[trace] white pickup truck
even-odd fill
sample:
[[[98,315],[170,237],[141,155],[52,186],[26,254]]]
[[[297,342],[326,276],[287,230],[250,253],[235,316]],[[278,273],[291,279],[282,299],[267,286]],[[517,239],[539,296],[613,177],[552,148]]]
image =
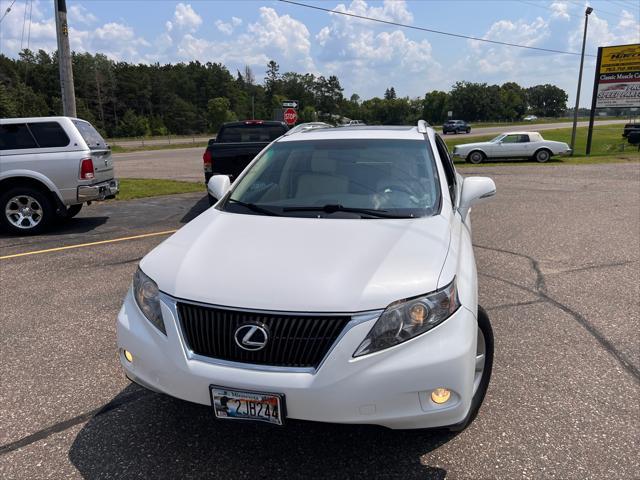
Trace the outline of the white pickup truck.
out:
[[[16,234],[38,234],[57,219],[70,218],[77,214],[84,203],[112,198],[118,193],[119,183],[114,177],[113,162],[110,149],[96,129],[87,121],[69,117],[0,118],[0,229]]]

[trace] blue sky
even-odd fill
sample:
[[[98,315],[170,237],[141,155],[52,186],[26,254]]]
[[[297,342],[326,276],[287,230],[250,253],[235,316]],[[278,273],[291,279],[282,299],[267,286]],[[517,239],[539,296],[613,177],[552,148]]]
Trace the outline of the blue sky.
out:
[[[272,58],[280,64],[281,72],[294,71],[338,76],[348,96],[355,92],[364,98],[382,95],[387,87],[394,86],[399,96],[418,97],[433,89],[448,90],[455,81],[466,80],[501,84],[510,80],[526,86],[542,83],[557,84],[569,92],[570,103],[574,102],[579,57],[536,52],[447,37],[325,13],[271,0],[199,1],[139,1],[67,0],[72,50],[101,52],[116,60],[151,63],[171,63],[194,60],[224,63],[233,72],[250,64],[258,81],[262,80],[266,62]],[[640,42],[640,0],[450,0],[324,1],[300,0],[323,7],[423,27],[531,46],[570,51],[580,51],[585,4],[590,4],[596,11],[590,16],[587,53],[596,53],[597,46]],[[17,0],[0,26],[0,52],[13,57],[28,40],[31,49],[55,50],[55,27],[53,21],[53,0],[33,0],[31,34],[22,34],[26,4],[28,17],[32,0]],[[595,60],[587,57],[581,105],[589,105]],[[11,0],[0,0],[0,11],[5,12]]]

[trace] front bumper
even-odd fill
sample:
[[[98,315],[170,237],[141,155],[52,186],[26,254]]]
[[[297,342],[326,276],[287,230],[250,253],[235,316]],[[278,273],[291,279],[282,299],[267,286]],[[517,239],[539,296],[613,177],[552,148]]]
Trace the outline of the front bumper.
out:
[[[563,151],[558,154],[559,156],[563,156],[572,155],[573,150],[571,148],[567,148],[567,149]]]
[[[290,370],[196,358],[188,350],[183,340],[173,300],[164,294],[161,304],[167,335],[163,335],[140,312],[130,290],[118,315],[117,328],[119,355],[123,368],[130,379],[152,390],[197,403],[210,405],[209,385],[214,384],[241,390],[266,391],[285,394],[287,418],[334,423],[375,424],[393,428],[430,428],[450,425],[463,421],[469,410],[472,396],[477,334],[477,322],[474,315],[463,306],[450,318],[429,332],[395,347],[359,358],[352,358],[353,353],[371,328],[377,317],[352,326],[337,341],[319,368],[314,371]],[[430,391],[443,386],[452,390],[452,399],[439,406],[430,400]],[[131,363],[124,358],[123,348],[132,353],[134,358]]]
[[[113,198],[119,191],[119,182],[116,178],[108,181],[103,182],[92,185],[78,186],[77,197],[78,202],[83,203],[89,201],[103,200],[107,198]]]

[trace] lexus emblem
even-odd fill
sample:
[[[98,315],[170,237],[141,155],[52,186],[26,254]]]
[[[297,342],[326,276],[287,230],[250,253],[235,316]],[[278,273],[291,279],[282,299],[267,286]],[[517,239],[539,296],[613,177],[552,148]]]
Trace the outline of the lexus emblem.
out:
[[[236,344],[241,348],[248,351],[257,351],[262,349],[267,345],[268,339],[268,331],[262,326],[254,324],[247,324],[239,327],[235,330],[234,336]]]

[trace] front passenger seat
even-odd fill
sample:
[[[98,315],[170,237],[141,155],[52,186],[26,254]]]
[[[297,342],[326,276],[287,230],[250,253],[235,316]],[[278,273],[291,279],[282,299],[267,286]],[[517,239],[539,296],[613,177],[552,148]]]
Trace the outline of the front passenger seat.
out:
[[[348,192],[348,188],[349,182],[348,177],[336,174],[337,160],[330,158],[326,152],[315,152],[311,160],[311,173],[305,173],[300,175],[297,181],[295,198],[302,198],[334,194],[340,195]]]

